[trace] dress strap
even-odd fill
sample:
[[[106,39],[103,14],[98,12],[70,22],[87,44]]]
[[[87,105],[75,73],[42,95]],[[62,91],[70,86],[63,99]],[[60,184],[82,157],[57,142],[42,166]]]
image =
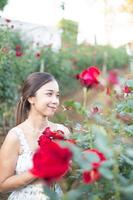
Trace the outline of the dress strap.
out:
[[[23,132],[21,128],[15,127],[14,130],[15,128],[15,132],[20,142],[21,147],[23,152],[31,151],[30,150],[30,149],[27,141]]]

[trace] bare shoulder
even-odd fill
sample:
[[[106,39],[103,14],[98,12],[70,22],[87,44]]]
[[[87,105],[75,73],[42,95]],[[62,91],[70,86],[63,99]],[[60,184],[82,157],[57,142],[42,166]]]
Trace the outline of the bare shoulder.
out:
[[[68,128],[62,124],[56,124],[57,130],[59,130],[63,131],[66,137],[66,138],[70,138],[70,132]]]
[[[17,136],[14,129],[11,129],[8,133],[1,147],[0,152],[0,182],[3,182],[7,178],[13,175],[15,171],[15,168],[19,153],[19,144]]]
[[[15,128],[12,128],[7,134],[3,143],[1,147],[1,152],[5,151],[6,150],[10,150],[8,151],[12,150],[13,147],[13,150],[17,150],[19,146],[18,138],[16,134],[15,133]]]

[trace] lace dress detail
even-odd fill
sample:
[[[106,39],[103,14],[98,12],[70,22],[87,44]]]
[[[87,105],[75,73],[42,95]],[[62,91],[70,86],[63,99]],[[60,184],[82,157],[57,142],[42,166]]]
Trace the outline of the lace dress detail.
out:
[[[12,133],[17,135],[18,139],[19,139],[22,150],[22,152],[19,156],[17,162],[15,172],[16,174],[20,174],[29,170],[32,166],[32,157],[34,152],[31,151],[28,144],[26,139],[22,131],[22,130],[17,127],[16,127],[11,130],[13,131]],[[8,200],[49,200],[49,197],[44,194],[43,188],[43,184],[39,183],[41,184],[30,184],[24,187],[13,191],[8,198]]]

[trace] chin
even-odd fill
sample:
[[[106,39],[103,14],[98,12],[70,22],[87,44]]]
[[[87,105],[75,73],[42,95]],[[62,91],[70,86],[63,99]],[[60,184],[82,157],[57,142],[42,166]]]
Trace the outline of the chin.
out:
[[[44,116],[50,117],[54,116],[55,112],[50,112],[52,113],[45,113]]]

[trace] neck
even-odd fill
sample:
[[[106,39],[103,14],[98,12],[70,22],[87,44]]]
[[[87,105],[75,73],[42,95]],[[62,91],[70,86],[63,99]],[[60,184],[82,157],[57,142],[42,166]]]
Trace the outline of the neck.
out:
[[[45,128],[49,126],[49,122],[47,117],[38,116],[32,117],[34,116],[30,115],[29,116],[25,122],[26,122],[26,125],[30,128],[31,128],[34,133],[38,134],[44,130]]]

